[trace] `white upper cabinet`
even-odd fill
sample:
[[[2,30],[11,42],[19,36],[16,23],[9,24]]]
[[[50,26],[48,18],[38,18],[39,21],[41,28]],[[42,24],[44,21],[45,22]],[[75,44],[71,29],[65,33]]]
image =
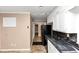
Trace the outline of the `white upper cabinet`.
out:
[[[47,18],[47,24],[52,23],[53,23],[53,17],[51,13]]]
[[[71,13],[67,11],[62,13],[57,14],[54,20],[53,21],[53,30],[60,31],[61,32],[72,33],[76,33],[75,28],[75,19],[74,14]]]
[[[53,23],[53,21],[57,12],[56,13],[57,9],[56,8],[52,11],[54,12],[50,12],[52,13],[47,17],[47,24],[52,23]]]
[[[51,29],[58,31],[68,33],[76,33],[75,26],[75,18],[74,14],[69,12],[70,11],[65,10],[62,8],[57,8],[56,10],[52,12],[52,15],[51,13],[47,19],[47,23],[53,22],[53,28]]]

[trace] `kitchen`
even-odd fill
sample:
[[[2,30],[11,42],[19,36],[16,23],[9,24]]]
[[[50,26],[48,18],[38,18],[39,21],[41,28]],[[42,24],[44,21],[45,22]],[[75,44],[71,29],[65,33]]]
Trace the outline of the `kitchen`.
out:
[[[78,27],[79,23],[78,18],[79,20],[79,6],[11,6],[13,7],[9,6],[1,6],[0,9],[0,52],[18,52],[35,53],[78,53],[79,51],[79,29]]]
[[[52,29],[53,33],[52,31],[53,35],[54,36],[46,36],[48,40],[48,53],[59,53],[57,52],[62,53],[78,53],[79,51],[79,47],[78,43],[79,45],[78,40],[79,42],[78,37],[79,37],[78,34],[79,33],[78,30],[78,22],[77,24],[78,18],[77,19],[78,15],[77,17],[78,13],[77,9],[78,11],[78,6],[74,7],[74,9],[71,5],[71,7],[60,7],[55,10],[49,17],[47,20],[48,22],[47,23],[48,25],[51,21],[53,23],[52,26],[53,28]],[[52,18],[51,16],[52,14]]]

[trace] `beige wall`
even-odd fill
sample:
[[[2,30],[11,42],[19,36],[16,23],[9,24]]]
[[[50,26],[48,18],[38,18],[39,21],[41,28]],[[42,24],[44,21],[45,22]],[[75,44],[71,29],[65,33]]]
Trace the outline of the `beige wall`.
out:
[[[13,13],[15,14],[11,13],[0,13],[0,48],[3,49],[30,49],[30,45],[31,35],[31,24],[30,13],[28,12],[25,14],[17,14]],[[3,27],[3,17],[16,17],[16,27],[12,28],[7,27],[9,28],[6,27]],[[29,28],[26,27],[29,26]]]

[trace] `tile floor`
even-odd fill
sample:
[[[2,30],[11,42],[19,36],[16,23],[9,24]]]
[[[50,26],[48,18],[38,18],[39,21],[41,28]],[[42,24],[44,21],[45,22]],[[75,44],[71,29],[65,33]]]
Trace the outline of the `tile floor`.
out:
[[[46,47],[42,45],[33,45],[32,48],[32,53],[46,53],[47,51],[46,52]]]
[[[42,41],[41,37],[35,36],[34,40],[32,41],[35,42],[42,42]]]
[[[47,53],[46,46],[44,46],[41,44],[35,44],[33,45],[32,46],[32,53]],[[41,37],[36,36],[33,41],[34,42],[38,42],[36,43],[42,42],[42,41]]]

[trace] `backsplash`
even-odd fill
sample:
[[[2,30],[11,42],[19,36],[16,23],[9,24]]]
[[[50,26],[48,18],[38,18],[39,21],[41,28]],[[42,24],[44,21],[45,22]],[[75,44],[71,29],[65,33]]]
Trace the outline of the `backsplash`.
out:
[[[67,38],[66,35],[67,37],[66,33],[61,32],[53,30],[53,38],[58,39],[67,39]]]
[[[68,38],[72,41],[77,42],[77,33],[74,33],[69,35],[70,37]]]
[[[69,40],[75,42],[77,42],[77,33],[69,33],[69,37],[67,37],[67,33],[60,32],[58,31],[52,30],[52,33],[51,34],[54,39],[59,40]]]

